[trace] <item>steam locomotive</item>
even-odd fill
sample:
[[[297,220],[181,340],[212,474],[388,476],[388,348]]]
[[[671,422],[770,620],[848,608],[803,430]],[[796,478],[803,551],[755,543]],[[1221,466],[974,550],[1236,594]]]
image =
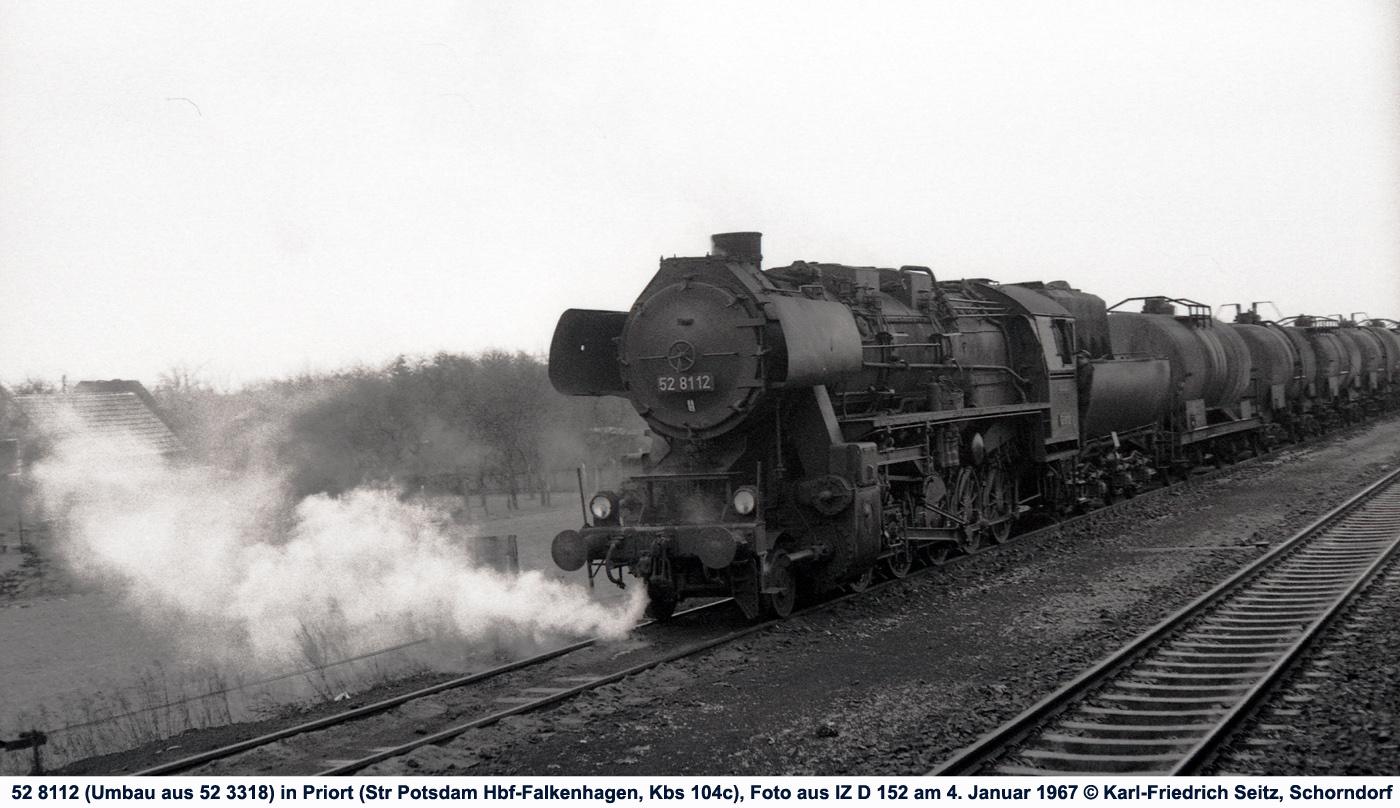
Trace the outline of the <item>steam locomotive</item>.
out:
[[[748,616],[790,614],[800,593],[867,585],[875,571],[902,578],[918,559],[933,561],[1006,540],[1017,520],[1030,512],[1068,513],[1132,494],[1158,476],[1187,475],[1202,464],[1217,464],[1393,406],[1400,395],[1400,333],[1395,322],[1305,317],[1267,323],[1253,307],[1227,325],[1196,301],[1163,297],[1133,298],[1109,309],[1102,299],[1059,282],[1000,284],[985,280],[938,281],[928,267],[875,268],[804,262],[763,271],[760,233],[715,234],[708,256],[667,258],[628,312],[568,309],[556,327],[549,358],[550,382],[565,395],[626,396],[660,440],[644,472],[590,498],[590,524],[557,534],[551,556],[562,570],[586,569],[624,587],[627,572],[646,585],[652,616],[664,618],[687,596],[731,595]]]

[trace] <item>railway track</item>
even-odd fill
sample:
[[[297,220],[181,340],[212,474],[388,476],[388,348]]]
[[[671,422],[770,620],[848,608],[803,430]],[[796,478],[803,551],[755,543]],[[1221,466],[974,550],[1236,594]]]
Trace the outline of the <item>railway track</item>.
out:
[[[1302,661],[1295,665],[1286,680],[1276,685],[1246,725],[1237,730],[1204,773],[1233,776],[1318,773],[1331,774],[1367,771],[1363,749],[1349,748],[1340,727],[1348,727],[1355,717],[1325,709],[1331,705],[1351,705],[1356,712],[1367,709],[1361,699],[1384,692],[1389,685],[1383,672],[1385,664],[1394,658],[1375,646],[1393,635],[1394,607],[1400,600],[1400,564],[1390,563],[1349,606],[1346,614],[1333,621],[1323,636],[1316,639]],[[1370,761],[1372,772],[1393,769],[1393,754],[1374,753],[1385,762]],[[1302,756],[1311,768],[1300,771],[1294,763]],[[1378,731],[1387,732],[1385,717],[1377,716]],[[1383,702],[1383,695],[1373,703]]]
[[[575,674],[562,679],[549,677],[498,704],[499,709],[479,710],[470,718],[436,722],[440,725],[425,731],[418,720],[417,736],[406,742],[384,741],[357,757],[330,760],[313,750],[296,754],[279,753],[261,767],[249,759],[249,768],[259,774],[349,774],[420,747],[440,743],[479,728],[490,726],[508,717],[538,710],[651,668],[714,648],[769,627],[774,621],[766,621],[708,637],[700,637],[634,662],[594,675]],[[567,655],[598,645],[595,637],[477,673],[470,674],[387,699],[153,766],[135,773],[140,776],[177,774],[205,770],[212,774],[233,768],[245,770],[237,761],[268,747],[384,714],[437,695],[486,685],[508,674],[538,667]],[[1060,532],[1093,525],[1097,521],[1179,489],[1181,483],[1150,489],[1130,499],[1015,536],[1011,542],[1025,542]],[[858,594],[839,596],[794,613],[793,617],[823,609],[896,583],[897,579],[880,583]],[[1198,485],[1252,463],[1252,459],[1196,476],[1185,485]],[[722,606],[728,600],[711,603],[676,614],[672,621]],[[932,569],[947,567],[972,557],[965,555],[946,560]]]
[[[597,646],[601,638],[590,638],[513,661],[485,670],[458,677],[362,706],[353,708],[213,749],[203,751],[135,772],[134,776],[151,776],[181,774],[237,757],[273,744],[384,714],[409,704],[441,694],[487,684],[513,673],[535,667],[579,651]],[[701,605],[678,613],[672,618],[683,620],[689,616],[712,611],[729,601],[721,600]],[[524,710],[520,709],[506,709],[490,716],[489,724]],[[656,623],[649,621],[639,624],[638,629],[644,629]]]
[[[1383,477],[1192,603],[1021,714],[942,764],[929,774],[1075,775],[1084,773],[1187,774],[1198,771],[1269,692],[1311,642],[1373,578],[1400,556],[1400,469]]]
[[[385,741],[357,757],[343,758],[344,744],[338,744],[342,756],[332,761],[317,752],[315,742],[306,744],[311,748],[290,755],[283,750],[261,765],[250,757],[277,744],[303,738],[384,714],[442,694],[488,685],[504,676],[540,666],[573,653],[597,646],[599,639],[588,639],[483,671],[456,678],[364,706],[354,708],[136,771],[137,777],[197,772],[224,773],[233,769],[264,774],[349,774],[414,749],[442,742],[513,716],[542,709],[596,688],[668,662],[705,651],[767,628],[775,621],[766,621],[716,635],[698,638],[674,648],[596,675],[574,674],[564,679],[546,677],[534,687],[524,688],[496,709],[479,710],[469,719],[446,722],[429,731],[422,731],[409,742]],[[1011,542],[1026,541],[1087,525],[1180,488],[1178,484],[1149,489],[1136,497],[1015,536]],[[856,596],[875,593],[898,579],[874,585],[860,593],[836,597],[794,613],[793,617],[834,606]],[[672,622],[727,604],[727,599],[680,612],[672,618]],[[1239,468],[1249,461],[1197,476],[1189,484],[1199,484]],[[953,565],[972,557],[964,554],[913,574]]]
[[[485,684],[508,673],[539,668],[557,659],[600,645],[595,638],[423,689],[135,772],[136,777],[173,774],[348,775],[421,747],[438,744],[517,715],[537,711],[647,670],[713,649],[764,630],[783,621],[777,618],[726,629],[725,625],[697,627],[684,625],[686,617],[728,606],[728,598],[680,612],[662,624],[652,620],[639,626],[679,635],[651,643],[643,649],[612,654],[567,672],[536,673],[534,687],[515,686],[505,695],[488,700],[489,707],[475,710],[470,716],[442,715],[438,726],[426,731],[423,718],[415,719],[412,731],[398,725],[376,735],[383,742],[337,738],[319,742],[313,739],[316,734],[388,712],[434,696]],[[898,579],[885,581],[860,592],[842,595],[794,612],[789,619],[833,607],[852,598],[869,595],[895,583]],[[393,742],[385,738],[414,732],[412,740]],[[289,749],[286,741],[303,742],[305,749]],[[357,748],[363,753],[349,758],[340,756]],[[730,622],[741,619],[736,609]]]

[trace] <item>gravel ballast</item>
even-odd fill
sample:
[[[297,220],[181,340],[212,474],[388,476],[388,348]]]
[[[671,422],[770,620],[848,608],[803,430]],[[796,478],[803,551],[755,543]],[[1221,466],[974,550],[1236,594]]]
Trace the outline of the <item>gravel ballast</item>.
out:
[[[1013,716],[1101,657],[1182,606],[1400,461],[1400,425],[1384,422],[1311,446],[1285,450],[1215,478],[1136,502],[1089,527],[1082,526],[1012,545],[906,581],[819,613],[801,616],[744,641],[610,685],[545,713],[514,718],[438,747],[428,747],[368,771],[381,774],[912,774],[925,772],[949,754]]]

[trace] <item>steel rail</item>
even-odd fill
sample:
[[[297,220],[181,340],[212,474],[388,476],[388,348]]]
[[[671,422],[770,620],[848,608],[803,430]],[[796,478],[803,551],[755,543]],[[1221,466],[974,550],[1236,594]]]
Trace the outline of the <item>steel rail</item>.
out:
[[[542,663],[597,644],[600,638],[591,638],[483,671],[453,679],[346,711],[288,727],[137,771],[132,776],[154,776],[180,773],[279,741],[383,713],[412,701],[446,691],[461,688]],[[1012,537],[1005,542],[991,545],[915,570],[913,576],[951,566],[1018,541],[1027,542],[1113,513],[1185,486],[1199,485],[1254,463],[1259,457],[1252,457],[1183,481],[1162,485],[1086,513],[1077,515]],[[455,737],[477,726],[485,726],[506,717],[540,708],[651,667],[691,655],[769,627],[778,621],[764,621],[726,636],[675,652],[675,656],[640,664],[634,671],[611,675],[595,683],[585,683],[531,703],[518,706],[439,733],[447,738]],[[911,576],[878,582],[859,591],[841,595],[799,611],[793,617],[835,606],[857,596],[871,594]],[[392,756],[386,753],[351,769],[349,764],[322,772],[326,774],[348,773]],[[723,599],[677,613],[672,619],[728,603],[733,599]],[[401,748],[406,751],[434,742],[436,735],[418,739]],[[656,621],[646,621],[637,627],[644,627]]]
[[[450,690],[459,689],[548,661],[595,645],[602,640],[596,637],[587,639],[477,672],[384,699],[376,702],[284,728],[134,772],[131,776],[151,776],[175,774],[267,745],[271,743],[383,713],[413,701]],[[729,601],[724,599],[678,612],[672,619],[714,608]],[[647,621],[637,626],[643,628],[657,621]]]
[[[517,705],[393,747],[384,748],[367,757],[341,763],[317,774],[321,776],[339,776],[352,774],[374,764],[426,746],[448,741],[474,729],[491,725],[507,717],[534,711],[661,665],[694,655],[783,623],[782,619],[770,619],[669,653],[662,656],[541,697],[530,702]],[[1160,492],[1177,489],[1181,485],[1202,483],[1242,467],[1256,458],[1251,458],[1190,480],[1152,489],[1141,494],[1042,528],[1012,537],[1006,542],[992,545],[915,571],[914,576],[956,564],[1012,543],[1054,533],[1076,524],[1149,499]],[[789,618],[814,614],[856,598],[871,595],[913,576],[906,575],[879,582],[857,592],[848,592],[794,612]]]
[[[1400,537],[1395,541],[1341,595],[1336,603],[1309,628],[1297,642],[1218,723],[1215,732],[1203,739],[1170,771],[1170,775],[1186,775],[1199,773],[1215,756],[1223,744],[1258,707],[1320,637],[1373,581],[1386,568],[1400,555]]]
[[[473,729],[488,726],[510,716],[534,711],[661,665],[694,655],[766,629],[782,621],[777,619],[770,619],[723,635],[675,650],[651,660],[625,668],[516,706],[495,712],[397,746],[384,748],[369,756],[351,761],[346,761],[328,769],[318,772],[317,776],[331,776],[352,774],[376,763],[407,753],[423,746],[437,744],[457,737]]]
[[[998,727],[928,772],[931,776],[974,774],[1003,759],[1018,746],[1034,739],[1052,723],[1101,692],[1120,676],[1191,624],[1201,622],[1209,611],[1268,575],[1274,565],[1284,566],[1291,554],[1307,552],[1309,542],[1326,537],[1328,529],[1340,527],[1344,519],[1359,515],[1363,506],[1392,488],[1400,477],[1400,468],[1383,476],[1177,612],[1112,653],[1011,720]],[[1286,633],[1281,627],[1290,619],[1281,615],[1270,621],[1267,612],[1257,614],[1256,627],[1234,637],[1245,642],[1186,643],[1218,652],[1219,668],[1256,668],[1248,686],[1230,687],[1230,673],[1175,673],[1186,681],[1226,680],[1207,684],[1175,686],[1180,691],[1200,690],[1206,695],[1159,700],[1158,709],[1137,711],[1145,718],[1170,719],[1174,713],[1161,705],[1176,701],[1191,718],[1208,717],[1213,729],[1196,741],[1151,737],[1143,747],[1182,748],[1174,762],[1166,763],[1167,751],[1152,762],[1166,765],[1138,771],[1172,775],[1192,770],[1208,759],[1221,739],[1242,720],[1301,652],[1400,547],[1400,530],[1395,530],[1387,546],[1371,551],[1372,561],[1342,591],[1308,592],[1313,602],[1331,601],[1317,614],[1307,616],[1308,624],[1299,636],[1289,636],[1286,643],[1273,643]],[[1103,770],[1087,768],[1044,770],[1012,766],[1007,773],[1028,774],[1069,774]],[[1227,663],[1233,647],[1241,658],[1260,653],[1274,656],[1269,662]],[[1212,701],[1231,702],[1225,710],[1185,710],[1187,704],[1201,705]],[[1059,736],[1058,744],[1092,744],[1096,736]],[[1074,758],[1076,765],[1093,766],[1092,755],[1077,756],[1066,752],[1059,762]],[[1076,722],[1073,731],[1094,732],[1100,724]],[[1215,691],[1245,690],[1234,697]],[[1114,759],[1115,771],[1136,771],[1115,767],[1124,761]],[[1134,703],[1133,697],[1121,698],[1122,703]],[[1298,615],[1298,607],[1282,614]],[[1185,667],[1203,663],[1184,661]],[[1136,700],[1149,703],[1151,696]],[[1276,646],[1274,651],[1259,650]]]

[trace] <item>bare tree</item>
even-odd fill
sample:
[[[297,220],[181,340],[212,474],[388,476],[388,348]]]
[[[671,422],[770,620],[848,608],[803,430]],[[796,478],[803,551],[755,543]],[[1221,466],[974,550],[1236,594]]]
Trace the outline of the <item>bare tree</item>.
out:
[[[16,395],[47,394],[53,394],[59,392],[59,386],[50,381],[30,375],[22,382],[12,387],[11,392]]]

